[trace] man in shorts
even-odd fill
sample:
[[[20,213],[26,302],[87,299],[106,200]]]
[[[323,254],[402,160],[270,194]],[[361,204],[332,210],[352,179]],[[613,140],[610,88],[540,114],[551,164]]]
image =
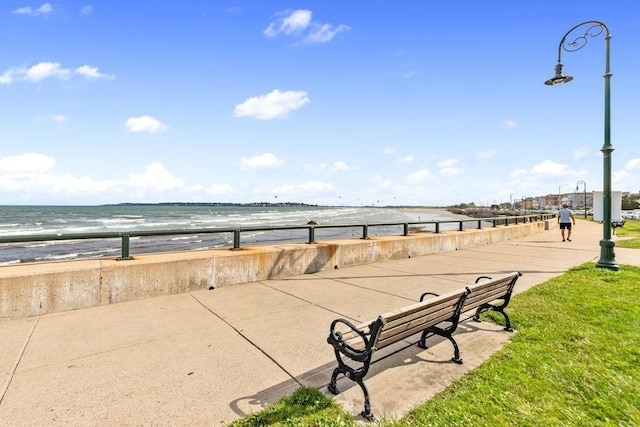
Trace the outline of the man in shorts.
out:
[[[567,234],[566,241],[571,242],[572,224],[575,225],[575,218],[572,211],[568,207],[567,203],[563,203],[562,206],[558,213],[558,222],[559,224],[563,243],[565,240],[565,230],[567,230]]]

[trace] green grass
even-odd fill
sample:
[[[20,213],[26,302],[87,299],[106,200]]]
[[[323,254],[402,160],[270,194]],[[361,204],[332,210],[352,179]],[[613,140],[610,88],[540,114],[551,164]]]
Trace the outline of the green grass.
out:
[[[596,268],[593,264],[585,264],[513,298],[509,311],[518,331],[511,342],[482,365],[431,400],[418,407],[402,420],[385,424],[389,426],[437,426],[442,425],[507,426],[640,426],[640,303],[640,268],[622,266],[619,272]]]
[[[279,426],[296,427],[319,426],[334,427],[356,426],[355,422],[352,416],[344,412],[339,405],[315,388],[303,387],[297,390],[290,396],[284,398],[265,410],[249,415],[243,419],[234,422],[229,426],[238,427]]]
[[[623,240],[616,240],[616,246],[623,248],[627,248],[640,249],[640,220],[626,220],[625,225],[621,228],[616,229],[616,235],[619,237],[623,237],[628,238]]]
[[[432,399],[424,403],[400,420],[383,420],[380,425],[388,427],[415,426],[640,426],[640,282],[640,268],[622,265],[619,272],[596,268],[593,263],[587,263],[513,297],[508,311],[517,330],[511,341],[479,367],[469,373]],[[231,426],[357,426],[352,416],[343,412],[330,398],[311,388],[303,388],[265,410],[235,422]]]

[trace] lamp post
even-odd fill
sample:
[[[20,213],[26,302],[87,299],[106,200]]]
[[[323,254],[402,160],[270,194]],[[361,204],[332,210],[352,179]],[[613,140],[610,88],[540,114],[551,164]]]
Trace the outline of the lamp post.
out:
[[[567,52],[574,52],[584,47],[590,38],[596,37],[605,32],[605,68],[604,81],[605,85],[604,102],[604,141],[601,151],[603,155],[603,237],[600,243],[600,258],[596,265],[598,267],[618,270],[619,267],[615,260],[614,248],[615,244],[611,239],[611,154],[614,149],[610,141],[610,81],[612,74],[610,70],[610,46],[611,34],[608,28],[603,22],[594,20],[582,22],[570,29],[561,40],[558,47],[558,59],[555,69],[555,76],[545,81],[545,85],[554,85],[570,82],[574,77],[564,75],[562,71],[561,54],[563,50]],[[568,36],[580,27],[585,29],[584,33],[568,40]]]
[[[579,180],[576,185],[576,192],[577,192],[579,188],[579,184],[583,184],[584,196],[583,200],[584,212],[584,219],[587,219],[587,208],[586,189],[586,182],[583,180]]]
[[[559,186],[558,195],[558,208],[559,210],[562,206],[562,197],[561,188],[565,186],[567,186],[570,184],[564,184]]]

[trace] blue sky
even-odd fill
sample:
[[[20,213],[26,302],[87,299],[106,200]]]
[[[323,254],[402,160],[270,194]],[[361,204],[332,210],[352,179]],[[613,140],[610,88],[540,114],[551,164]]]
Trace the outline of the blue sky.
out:
[[[587,20],[604,21],[611,31],[611,112],[613,155],[613,190],[639,192],[640,184],[639,102],[640,98],[640,32],[637,28],[640,3],[632,0],[586,1],[447,0],[341,1],[186,0],[20,1],[7,0],[0,2],[0,90],[3,124],[0,128],[0,204],[88,204],[177,201],[230,202],[283,201],[330,205],[414,205],[441,206],[465,202],[487,204],[574,190],[579,180],[586,181],[588,191],[603,189],[604,35],[592,38],[582,50],[563,54],[564,73],[575,77],[570,84],[548,87],[542,83],[553,75],[560,39],[571,27]]]

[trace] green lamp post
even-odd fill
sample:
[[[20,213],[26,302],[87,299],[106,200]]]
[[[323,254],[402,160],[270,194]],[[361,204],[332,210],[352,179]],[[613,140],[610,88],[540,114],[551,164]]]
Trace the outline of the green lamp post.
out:
[[[602,21],[585,21],[571,28],[560,41],[558,49],[558,61],[555,67],[555,76],[545,81],[545,85],[555,85],[570,82],[574,77],[564,75],[562,70],[561,55],[563,50],[567,52],[574,52],[584,47],[588,42],[589,38],[596,37],[605,32],[605,72],[604,76],[605,82],[604,109],[604,143],[601,149],[603,156],[603,237],[600,243],[600,258],[596,264],[597,267],[618,270],[619,267],[615,260],[614,248],[615,244],[611,239],[611,208],[612,204],[611,187],[611,155],[614,149],[610,141],[610,81],[612,74],[610,70],[610,41],[612,37],[608,28]],[[568,40],[567,37],[581,26],[585,29],[584,33]]]
[[[582,183],[584,192],[583,199],[584,215],[584,219],[587,219],[587,207],[586,188],[586,182],[583,180],[578,180],[576,186],[576,190],[574,191],[578,192],[579,186]]]

